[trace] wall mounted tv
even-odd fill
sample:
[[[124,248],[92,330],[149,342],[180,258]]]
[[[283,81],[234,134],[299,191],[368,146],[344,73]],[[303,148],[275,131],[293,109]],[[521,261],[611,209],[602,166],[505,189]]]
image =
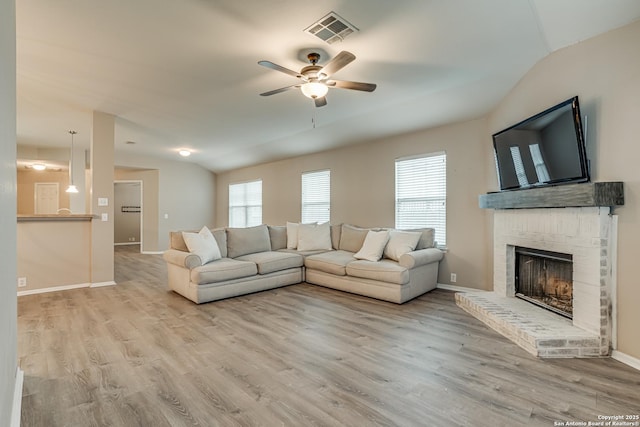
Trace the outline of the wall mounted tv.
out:
[[[589,181],[589,174],[578,97],[576,96],[493,135],[493,139],[500,190],[510,190]]]

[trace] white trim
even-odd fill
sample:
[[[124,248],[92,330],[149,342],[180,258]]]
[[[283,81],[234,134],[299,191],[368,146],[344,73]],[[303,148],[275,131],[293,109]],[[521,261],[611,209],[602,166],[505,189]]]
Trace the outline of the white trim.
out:
[[[67,285],[52,287],[37,289],[20,291],[16,292],[18,297],[23,296],[37,294],[52,292],[85,288],[91,287],[91,283],[82,283],[84,284]]]
[[[488,292],[485,290],[465,287],[447,284],[438,283],[437,286],[438,289],[442,289],[460,292]]]
[[[114,281],[108,281],[106,282],[100,282],[92,283],[90,286],[90,288],[95,288],[99,287],[112,286],[116,285],[116,282]]]
[[[125,242],[121,243],[114,243],[114,246],[118,246],[135,245],[139,245],[142,243],[140,242]]]
[[[609,243],[610,265],[611,270],[610,277],[611,277],[610,288],[611,318],[611,345],[613,350],[617,350],[617,331],[618,327],[617,320],[617,261],[618,235],[618,215],[611,215],[611,226]]]
[[[631,356],[616,350],[612,350],[611,358],[612,358],[621,362],[638,370],[640,370],[640,359]]]
[[[149,255],[160,255],[164,254],[164,251],[143,251],[140,253],[144,254]]]
[[[399,161],[410,160],[428,157],[432,157],[437,156],[446,155],[446,150],[441,150],[443,151],[438,151],[426,153],[418,154],[407,156],[395,158],[394,161]]]
[[[22,395],[24,376],[24,372],[17,366],[16,372],[14,392],[10,427],[19,427],[21,420],[21,411]]]

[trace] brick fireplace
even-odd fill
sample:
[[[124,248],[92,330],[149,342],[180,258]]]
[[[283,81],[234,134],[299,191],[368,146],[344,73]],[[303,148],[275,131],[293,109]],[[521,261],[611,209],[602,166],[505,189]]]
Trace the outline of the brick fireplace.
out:
[[[469,292],[456,294],[456,303],[462,308],[513,341],[532,354],[542,357],[596,357],[609,355],[612,337],[612,297],[615,287],[615,272],[617,229],[617,217],[611,214],[611,207],[588,206],[584,207],[565,207],[510,209],[499,208],[494,211],[494,292]],[[572,320],[516,297],[516,248],[525,248],[569,255],[572,260]]]

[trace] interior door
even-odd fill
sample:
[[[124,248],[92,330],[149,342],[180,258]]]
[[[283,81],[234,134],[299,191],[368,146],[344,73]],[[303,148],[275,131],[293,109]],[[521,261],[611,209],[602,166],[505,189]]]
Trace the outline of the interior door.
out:
[[[56,214],[59,207],[59,182],[39,182],[35,184],[35,214]]]

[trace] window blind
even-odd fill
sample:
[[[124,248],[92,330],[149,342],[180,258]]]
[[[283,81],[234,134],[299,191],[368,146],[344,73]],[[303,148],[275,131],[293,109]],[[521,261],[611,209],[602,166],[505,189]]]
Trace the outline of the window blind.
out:
[[[304,173],[302,175],[302,196],[301,219],[303,223],[316,222],[326,222],[330,221],[330,170],[319,171]]]
[[[446,154],[441,152],[411,158],[397,159],[395,165],[396,192],[395,201],[395,228],[400,229],[408,229],[430,227],[435,229],[435,239],[439,246],[446,246]]]
[[[250,227],[262,224],[262,180],[248,182],[229,185],[229,227]]]

